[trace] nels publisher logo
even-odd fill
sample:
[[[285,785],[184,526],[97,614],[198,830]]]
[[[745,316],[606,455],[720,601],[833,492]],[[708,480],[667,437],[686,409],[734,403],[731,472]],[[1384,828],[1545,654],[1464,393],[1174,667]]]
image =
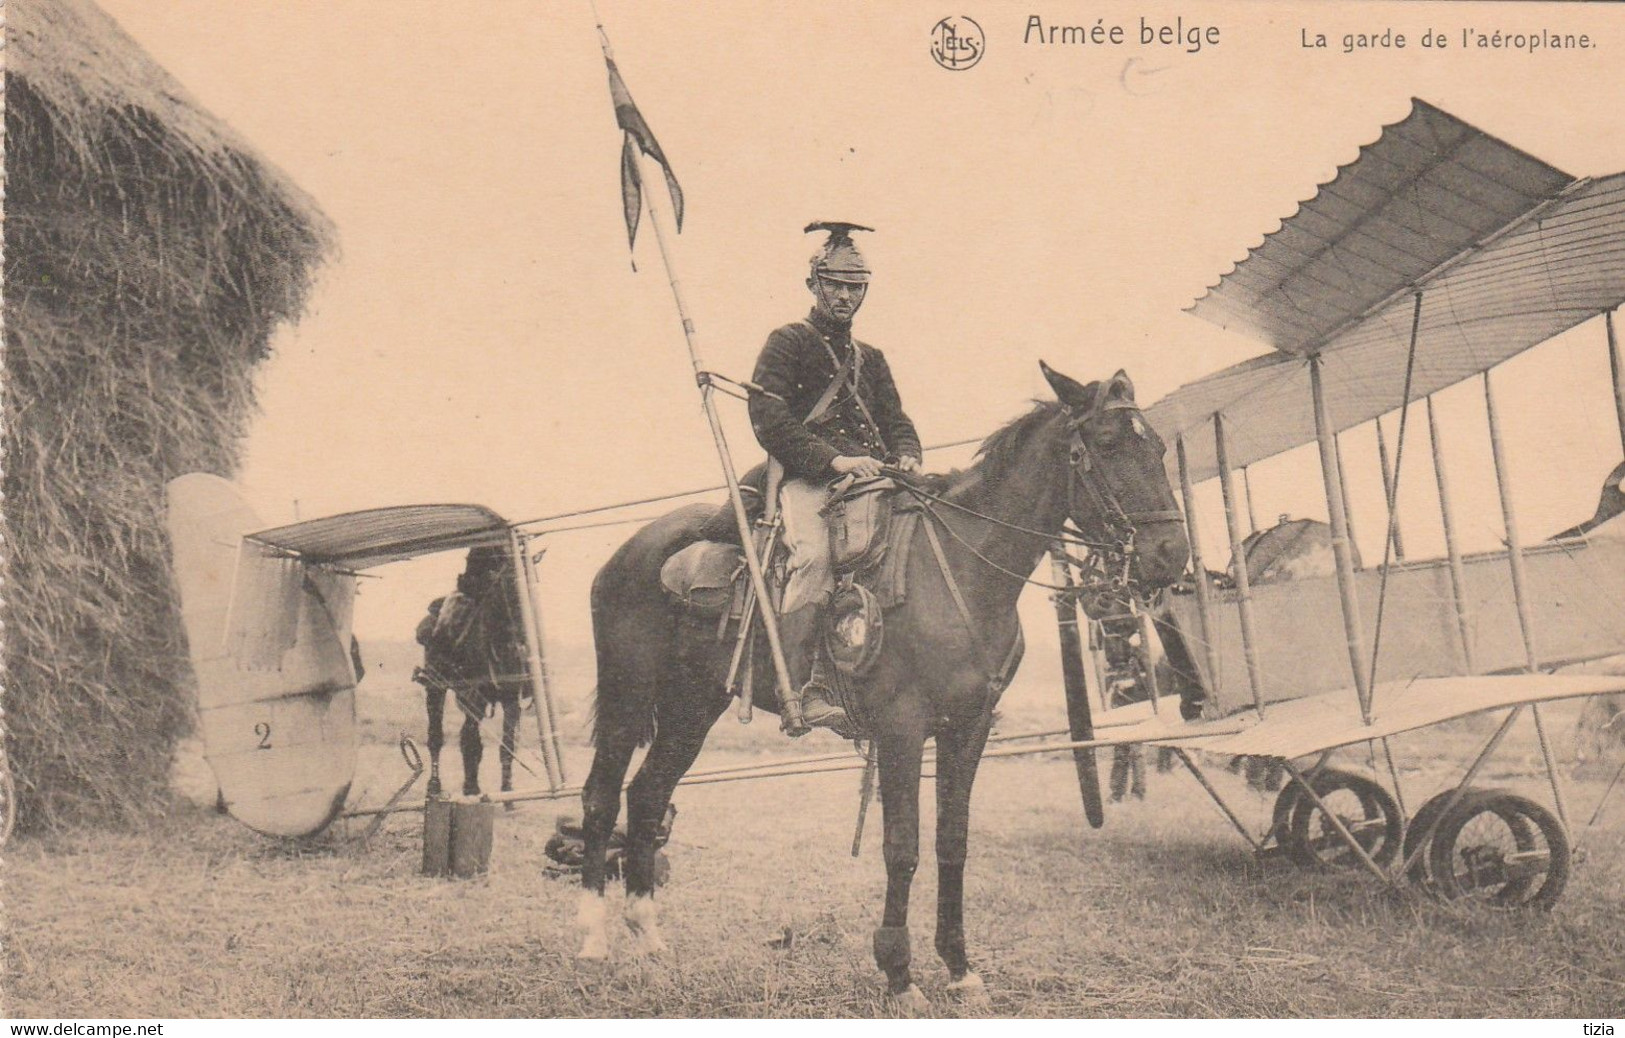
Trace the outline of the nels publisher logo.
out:
[[[931,54],[937,64],[946,69],[956,71],[968,69],[976,65],[981,59],[985,50],[985,39],[981,27],[973,20],[966,16],[951,16],[943,19],[934,26],[931,37]]]

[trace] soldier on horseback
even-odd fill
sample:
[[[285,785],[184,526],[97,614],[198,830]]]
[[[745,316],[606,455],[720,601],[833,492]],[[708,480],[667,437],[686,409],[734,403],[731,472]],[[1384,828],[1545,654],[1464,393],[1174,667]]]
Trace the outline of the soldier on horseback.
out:
[[[852,320],[865,299],[872,272],[850,236],[853,230],[871,230],[852,223],[821,222],[808,225],[806,232],[828,231],[828,239],[811,258],[807,286],[815,300],[807,318],[772,331],[760,355],[752,378],[760,391],[752,394],[748,410],[757,439],[770,456],[768,493],[776,487],[788,563],[779,623],[792,681],[802,683],[801,706],[807,724],[842,729],[846,712],[830,701],[830,692],[813,674],[824,618],[823,614],[832,586],[829,534],[821,512],[828,500],[832,481],[848,476],[867,478],[879,476],[883,462],[906,472],[918,471],[922,450],[915,428],[904,409],[883,352],[852,337]]]

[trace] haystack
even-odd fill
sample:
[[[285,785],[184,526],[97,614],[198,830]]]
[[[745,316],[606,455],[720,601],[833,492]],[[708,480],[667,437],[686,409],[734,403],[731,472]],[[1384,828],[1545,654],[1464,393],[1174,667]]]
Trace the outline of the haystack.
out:
[[[189,725],[190,675],[170,570],[163,515],[165,481],[189,470],[232,476],[255,403],[253,376],[279,323],[297,316],[333,233],[314,203],[218,120],[203,110],[100,9],[85,0],[13,0],[6,4],[5,127],[6,131],[4,477],[7,564],[4,587],[5,725],[11,766],[19,783],[19,825],[34,831],[87,822],[130,822],[162,801],[172,745]]]

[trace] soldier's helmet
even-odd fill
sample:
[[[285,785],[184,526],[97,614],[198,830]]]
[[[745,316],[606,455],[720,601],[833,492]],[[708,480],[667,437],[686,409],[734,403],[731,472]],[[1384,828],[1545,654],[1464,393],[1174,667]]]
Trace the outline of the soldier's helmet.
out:
[[[851,231],[873,231],[868,227],[852,223],[835,221],[820,221],[807,225],[804,233],[827,231],[829,236],[810,260],[810,272],[812,277],[856,284],[867,284],[871,277],[870,268],[851,237]]]

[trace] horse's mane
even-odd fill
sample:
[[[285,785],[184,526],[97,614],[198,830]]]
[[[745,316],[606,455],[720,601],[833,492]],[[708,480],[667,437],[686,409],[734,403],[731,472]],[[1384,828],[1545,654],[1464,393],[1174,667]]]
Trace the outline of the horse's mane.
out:
[[[984,478],[990,482],[996,482],[1009,472],[1026,448],[1026,442],[1035,431],[1049,421],[1063,407],[1058,400],[1034,400],[1030,410],[1009,421],[987,437],[978,449],[977,456],[981,463]]]
[[[1012,471],[1027,449],[1028,442],[1034,433],[1048,422],[1063,407],[1059,401],[1035,399],[1030,410],[1010,420],[986,437],[978,448],[973,463],[968,468],[952,470],[944,475],[927,477],[927,488],[937,493],[966,490],[972,485],[997,486]]]

